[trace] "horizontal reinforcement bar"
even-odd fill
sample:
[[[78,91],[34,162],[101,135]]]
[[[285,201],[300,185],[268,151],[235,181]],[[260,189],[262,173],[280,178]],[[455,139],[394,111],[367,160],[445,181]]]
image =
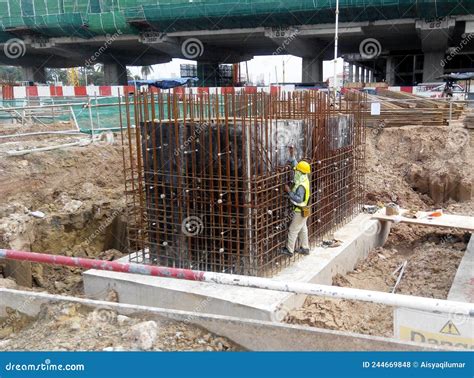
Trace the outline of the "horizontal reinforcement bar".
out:
[[[350,300],[357,300],[396,307],[404,307],[418,310],[474,317],[474,304],[413,296],[357,289],[308,283],[286,282],[265,278],[226,274],[146,265],[89,259],[85,258],[71,257],[29,252],[0,249],[0,259],[5,259],[84,268],[118,272],[205,282],[227,285],[262,289],[292,293]]]

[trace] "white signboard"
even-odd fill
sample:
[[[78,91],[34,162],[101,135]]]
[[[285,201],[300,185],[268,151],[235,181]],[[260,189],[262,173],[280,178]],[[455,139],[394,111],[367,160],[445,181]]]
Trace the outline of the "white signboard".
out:
[[[419,343],[425,343],[442,347],[452,347],[470,350],[474,349],[474,321],[472,317],[449,314],[439,314],[403,308],[399,308],[394,311],[394,332],[396,337],[402,340],[406,340]]]
[[[371,103],[371,114],[372,116],[376,116],[380,115],[381,111],[381,104],[378,102],[373,102],[375,103]]]

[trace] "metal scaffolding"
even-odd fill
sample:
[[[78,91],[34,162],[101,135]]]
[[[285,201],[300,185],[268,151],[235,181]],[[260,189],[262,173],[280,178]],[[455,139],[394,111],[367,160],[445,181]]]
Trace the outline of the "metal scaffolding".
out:
[[[288,146],[295,146],[297,159],[306,159],[312,166],[311,180],[312,192],[310,203],[312,214],[308,222],[311,244],[316,244],[327,234],[351,219],[360,210],[363,194],[365,95],[355,94],[334,104],[324,92],[307,91],[288,93],[267,93],[214,95],[206,93],[194,95],[141,92],[120,101],[126,196],[129,215],[129,240],[134,262],[173,267],[258,276],[269,276],[291,263],[297,257],[289,258],[278,253],[286,241],[288,227],[293,211],[283,186],[291,182],[293,172],[288,163]]]

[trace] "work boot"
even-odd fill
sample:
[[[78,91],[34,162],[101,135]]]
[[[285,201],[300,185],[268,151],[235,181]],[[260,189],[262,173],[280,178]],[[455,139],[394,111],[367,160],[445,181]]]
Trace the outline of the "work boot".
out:
[[[283,247],[280,252],[282,254],[292,257],[293,255],[294,254],[290,251],[289,250],[287,247]]]
[[[299,248],[295,251],[299,254],[305,255],[309,255],[310,254],[310,250],[305,248],[299,247],[301,248]]]

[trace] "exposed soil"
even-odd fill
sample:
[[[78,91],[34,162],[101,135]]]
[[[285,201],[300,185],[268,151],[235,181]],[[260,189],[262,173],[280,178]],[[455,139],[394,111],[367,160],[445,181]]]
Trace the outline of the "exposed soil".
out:
[[[7,156],[5,151],[78,141],[77,137],[48,138],[25,141],[15,140],[0,144],[0,247],[111,260],[122,256],[120,230],[124,227],[121,218],[124,206],[121,145],[100,141],[89,145],[19,156]],[[442,208],[449,213],[474,215],[474,202],[471,198],[474,172],[474,131],[454,131],[444,127],[386,128],[368,133],[367,148],[367,204],[394,202],[405,208],[419,210]],[[387,245],[374,251],[352,272],[334,278],[335,285],[391,292],[398,275],[391,274],[406,260],[406,269],[396,292],[445,299],[467,244],[467,236],[454,230],[441,231],[432,228],[399,224],[393,226]],[[35,320],[20,315],[14,316],[15,322],[0,335],[0,349],[34,350],[38,349],[101,350],[105,348],[128,349],[140,348],[124,335],[132,326],[147,321],[146,317],[133,317],[126,327],[117,327],[117,314],[107,314],[107,321],[93,322],[97,316],[90,309],[74,306],[51,306],[44,309]],[[286,318],[286,322],[386,336],[392,336],[392,309],[384,306],[341,300],[327,300],[313,297],[308,299],[302,308],[291,312]],[[227,341],[185,324],[159,323],[156,339],[150,349],[171,350],[232,350],[236,348]],[[82,295],[81,269],[32,265],[33,290]]]
[[[101,141],[82,147],[73,147],[19,156],[7,156],[5,151],[36,147],[40,144],[55,145],[69,142],[74,139],[68,138],[51,137],[42,141],[34,140],[16,140],[0,144],[0,247],[73,256],[113,259],[122,255],[120,251],[122,245],[116,234],[124,207],[121,145],[117,143],[106,143]],[[82,280],[78,269],[35,265],[33,269],[33,286],[44,288],[51,292],[64,293],[81,293]]]
[[[474,216],[474,201],[470,198],[474,177],[474,132],[464,129],[454,135],[463,137],[455,140],[449,128],[407,127],[367,133],[367,203],[376,204],[394,202],[407,209],[424,210],[443,208],[445,212]],[[401,264],[407,261],[406,269],[395,293],[446,299],[456,272],[465,251],[470,235],[454,230],[440,230],[435,228],[403,224],[396,224],[392,228],[388,241],[384,247],[371,251],[368,258],[360,263],[353,272],[333,278],[333,285],[388,292],[392,292],[399,273],[392,274]],[[325,299],[313,297],[307,299],[302,308],[290,312],[284,321],[293,324],[304,324],[322,328],[335,329],[382,336],[393,336],[393,309],[387,306],[351,301]],[[419,181],[421,176],[429,181],[422,186]],[[440,176],[445,184],[438,186]],[[465,202],[454,202],[463,198]],[[464,198],[459,197],[461,191]]]
[[[65,351],[112,351],[135,350],[174,351],[228,351],[241,350],[243,349],[228,340],[186,323],[167,320],[160,320],[144,315],[122,316],[109,309],[91,309],[80,305],[62,304],[44,306],[36,318],[31,318],[10,309],[7,317],[0,320],[0,350],[26,350],[31,351],[42,350]]]

